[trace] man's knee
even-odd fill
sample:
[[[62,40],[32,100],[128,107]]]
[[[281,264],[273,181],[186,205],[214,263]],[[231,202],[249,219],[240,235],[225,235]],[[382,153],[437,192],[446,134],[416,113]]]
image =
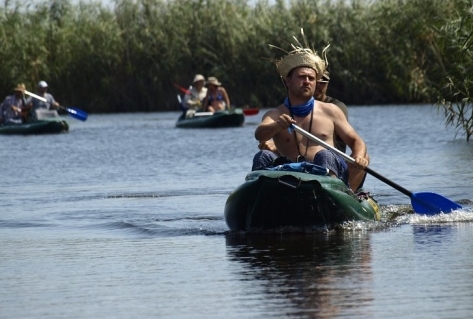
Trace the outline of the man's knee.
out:
[[[315,164],[324,167],[328,169],[337,177],[343,180],[348,185],[348,169],[347,165],[343,159],[336,155],[332,152],[328,150],[320,150],[315,156],[313,162]]]
[[[255,154],[255,155],[253,159],[252,171],[257,170],[270,166],[273,162],[278,156],[274,153],[270,151],[266,150],[262,150]]]

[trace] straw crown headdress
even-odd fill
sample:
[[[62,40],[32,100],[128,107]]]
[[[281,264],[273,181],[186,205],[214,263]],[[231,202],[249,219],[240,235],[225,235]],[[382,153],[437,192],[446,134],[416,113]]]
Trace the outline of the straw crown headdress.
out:
[[[296,45],[290,44],[293,50],[289,52],[275,46],[271,45],[270,46],[278,49],[283,51],[288,54],[279,60],[276,61],[276,67],[278,72],[282,78],[286,78],[290,71],[297,67],[307,67],[311,68],[315,70],[317,74],[317,81],[321,78],[328,64],[325,52],[329,46],[323,49],[322,53],[324,57],[324,59],[321,58],[314,49],[309,48],[309,46],[305,38],[304,33],[302,28],[301,33],[305,47],[300,43],[294,35],[293,38],[296,42]]]

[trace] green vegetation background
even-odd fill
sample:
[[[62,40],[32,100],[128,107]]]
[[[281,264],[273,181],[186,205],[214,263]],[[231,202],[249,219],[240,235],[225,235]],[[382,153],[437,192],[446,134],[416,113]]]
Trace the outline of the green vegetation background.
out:
[[[472,2],[465,0],[417,0],[339,1],[323,0],[277,1],[273,6],[263,0],[253,4],[243,0],[116,0],[111,7],[89,2],[74,4],[67,0],[52,0],[26,4],[6,1],[0,11],[0,93],[9,94],[16,83],[24,82],[31,92],[39,80],[47,80],[54,95],[64,105],[77,106],[91,113],[178,110],[176,84],[187,88],[196,73],[217,77],[229,92],[232,104],[273,108],[281,102],[285,93],[272,61],[284,53],[268,46],[272,44],[289,51],[293,36],[298,36],[302,27],[310,45],[320,52],[327,44],[331,44],[328,55],[332,77],[328,93],[350,105],[364,104],[439,103],[456,126],[462,111],[462,119],[469,121],[472,135]],[[466,116],[466,104],[471,107]]]

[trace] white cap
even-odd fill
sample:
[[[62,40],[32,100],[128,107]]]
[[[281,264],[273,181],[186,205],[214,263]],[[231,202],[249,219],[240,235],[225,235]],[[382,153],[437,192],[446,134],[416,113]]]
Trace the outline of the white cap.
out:
[[[45,81],[41,81],[38,83],[38,87],[43,88],[47,88],[48,86],[48,85]]]

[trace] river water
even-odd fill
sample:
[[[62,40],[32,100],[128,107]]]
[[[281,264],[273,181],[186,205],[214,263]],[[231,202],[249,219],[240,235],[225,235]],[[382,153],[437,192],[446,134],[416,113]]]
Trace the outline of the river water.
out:
[[[321,230],[313,232],[279,231],[246,234],[229,232],[222,215],[228,194],[245,180],[258,145],[252,134],[263,113],[247,117],[243,127],[222,129],[179,129],[174,126],[179,112],[101,115],[90,115],[86,123],[67,117],[71,130],[68,134],[39,136],[0,136],[2,167],[0,198],[0,318],[469,318],[473,317],[473,236],[472,227],[473,169],[472,143],[455,136],[455,128],[445,128],[443,116],[429,105],[350,107],[350,121],[368,145],[372,169],[413,192],[432,191],[462,204],[464,208],[456,212],[429,217],[412,214],[410,198],[369,175],[365,186],[383,207],[383,221],[375,223],[352,223],[339,230]]]

